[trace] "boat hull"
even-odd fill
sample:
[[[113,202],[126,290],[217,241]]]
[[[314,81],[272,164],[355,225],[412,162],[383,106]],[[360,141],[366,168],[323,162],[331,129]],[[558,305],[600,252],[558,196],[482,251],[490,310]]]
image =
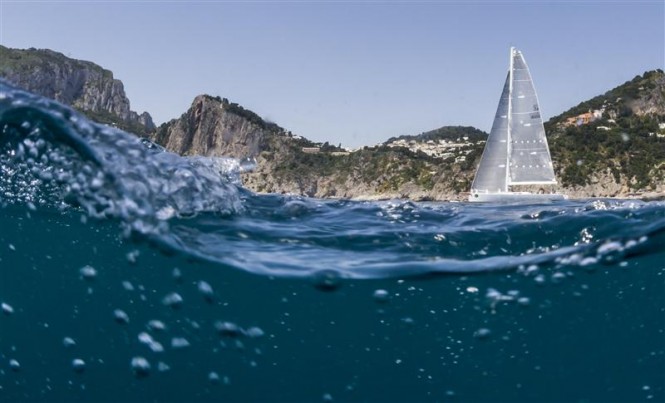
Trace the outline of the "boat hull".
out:
[[[469,202],[483,202],[506,203],[537,203],[555,201],[564,200],[568,199],[565,195],[556,193],[545,194],[525,192],[498,192],[494,193],[472,192],[469,196]]]

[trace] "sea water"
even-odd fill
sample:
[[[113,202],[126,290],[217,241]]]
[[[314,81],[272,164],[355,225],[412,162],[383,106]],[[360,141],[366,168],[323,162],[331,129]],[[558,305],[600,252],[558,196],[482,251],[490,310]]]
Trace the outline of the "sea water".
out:
[[[320,200],[284,195],[259,195],[242,188],[239,177],[246,164],[231,159],[177,156],[116,129],[95,124],[58,103],[2,85],[0,96],[0,401],[661,401],[665,400],[665,202],[628,200],[573,200],[554,203],[511,205]]]

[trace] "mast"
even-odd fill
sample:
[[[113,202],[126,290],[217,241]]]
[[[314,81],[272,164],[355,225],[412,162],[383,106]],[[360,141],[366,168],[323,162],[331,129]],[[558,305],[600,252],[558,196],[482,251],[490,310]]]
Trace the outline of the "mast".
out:
[[[513,77],[514,72],[513,71],[514,67],[513,63],[513,59],[515,48],[511,46],[510,51],[509,74],[509,89],[507,123],[507,137],[506,141],[507,143],[506,166],[506,174],[504,191],[508,192],[508,187],[510,183],[510,159],[512,146],[511,145],[512,140],[511,139],[512,110]]]

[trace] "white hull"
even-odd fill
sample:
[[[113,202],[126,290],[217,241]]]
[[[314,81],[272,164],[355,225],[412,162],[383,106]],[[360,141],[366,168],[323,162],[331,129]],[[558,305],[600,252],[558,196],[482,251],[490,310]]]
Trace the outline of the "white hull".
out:
[[[507,203],[536,203],[553,201],[564,200],[568,199],[565,195],[556,193],[544,194],[524,192],[500,192],[492,193],[472,192],[469,196],[469,202],[484,202]]]

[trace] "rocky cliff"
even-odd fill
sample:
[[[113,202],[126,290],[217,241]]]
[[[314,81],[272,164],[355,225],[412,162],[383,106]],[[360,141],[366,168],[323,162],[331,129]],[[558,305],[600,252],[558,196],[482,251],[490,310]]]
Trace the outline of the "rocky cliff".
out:
[[[275,125],[271,125],[253,113],[224,99],[207,95],[200,95],[195,98],[190,107],[181,117],[161,125],[151,137],[152,140],[168,149],[184,155],[251,157],[257,156],[260,152],[268,149],[271,137],[287,135],[284,130]]]
[[[0,76],[12,83],[27,90],[53,99],[73,107],[95,119],[104,123],[114,124],[123,129],[141,134],[149,133],[155,130],[155,126],[150,115],[146,112],[139,114],[130,109],[130,104],[121,81],[113,78],[113,73],[93,63],[69,58],[60,53],[45,49],[44,50],[30,49],[25,50],[13,49],[0,46]]]

